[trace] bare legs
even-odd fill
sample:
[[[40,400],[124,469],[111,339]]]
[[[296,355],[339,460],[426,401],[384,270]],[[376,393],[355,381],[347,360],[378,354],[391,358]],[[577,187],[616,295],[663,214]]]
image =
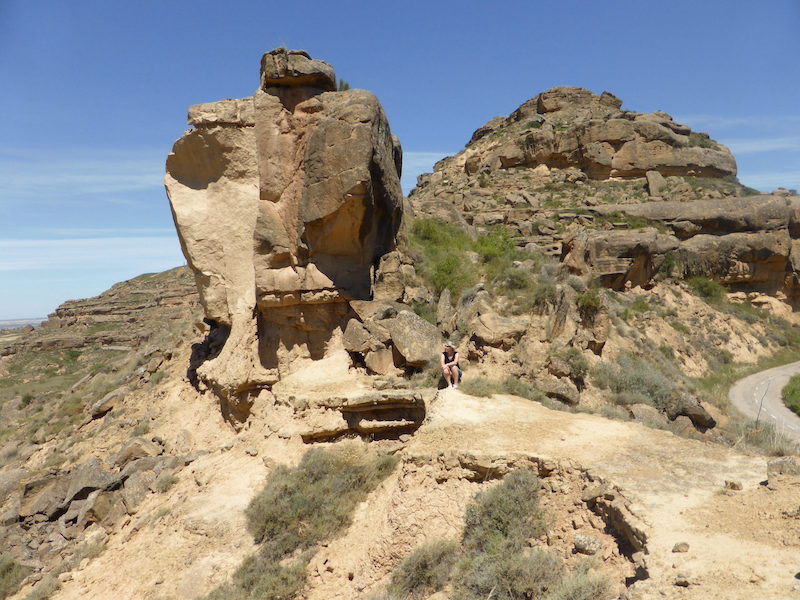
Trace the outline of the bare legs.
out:
[[[457,387],[459,383],[459,371],[457,366],[445,366],[442,370],[444,378],[445,378],[448,388]]]

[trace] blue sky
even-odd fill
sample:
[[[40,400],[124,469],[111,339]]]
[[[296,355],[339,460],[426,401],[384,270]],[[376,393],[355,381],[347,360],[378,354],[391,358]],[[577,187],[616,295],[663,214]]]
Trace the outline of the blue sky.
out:
[[[743,183],[768,192],[779,185],[800,189],[800,37],[800,3],[796,0],[606,1],[415,2],[307,2],[147,0],[124,2],[109,0],[0,0],[0,185],[0,319],[44,316],[66,299],[95,295],[119,280],[183,264],[161,181],[165,156],[184,129],[189,104],[251,95],[257,86],[260,54],[279,45],[303,49],[335,66],[338,77],[378,95],[405,150],[404,190],[439,157],[459,151],[475,129],[495,115],[507,114],[533,95],[556,85],[573,85],[615,93],[629,110],[661,110],[732,147]]]

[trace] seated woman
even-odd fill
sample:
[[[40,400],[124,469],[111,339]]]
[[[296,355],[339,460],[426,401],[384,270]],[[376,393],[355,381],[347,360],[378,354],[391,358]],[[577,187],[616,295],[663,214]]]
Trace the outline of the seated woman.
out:
[[[440,358],[440,365],[442,369],[442,373],[449,388],[457,388],[461,377],[463,373],[459,366],[459,355],[454,345],[447,341],[444,345],[444,351]]]

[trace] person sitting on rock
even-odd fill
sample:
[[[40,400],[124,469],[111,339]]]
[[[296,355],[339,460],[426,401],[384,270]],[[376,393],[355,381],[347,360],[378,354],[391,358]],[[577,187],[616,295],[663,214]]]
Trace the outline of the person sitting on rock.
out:
[[[448,388],[457,388],[463,373],[459,365],[459,355],[454,345],[450,342],[444,343],[444,351],[440,359],[440,363],[445,380]]]

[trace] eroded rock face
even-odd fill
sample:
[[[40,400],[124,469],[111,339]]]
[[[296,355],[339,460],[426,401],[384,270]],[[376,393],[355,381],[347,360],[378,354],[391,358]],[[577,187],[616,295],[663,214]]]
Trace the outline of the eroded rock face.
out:
[[[189,123],[195,127],[178,140],[167,160],[166,187],[184,254],[193,271],[214,340],[197,372],[198,380],[236,403],[250,392],[271,385],[304,360],[323,358],[352,315],[349,299],[370,299],[373,273],[381,256],[393,248],[402,213],[402,195],[399,180],[402,153],[376,97],[362,89],[335,93],[334,68],[301,52],[280,48],[263,55],[260,86],[253,97],[198,105],[189,109]]]
[[[728,149],[699,133],[693,133],[689,127],[674,122],[671,116],[664,112],[640,113],[621,109],[622,101],[606,92],[598,96],[586,89],[571,87],[557,87],[540,94],[525,103],[506,119],[494,119],[474,133],[471,143],[494,134],[496,143],[477,145],[465,160],[464,168],[469,173],[487,169],[545,165],[551,168],[577,167],[592,179],[606,179],[610,177],[644,177],[649,170],[665,175],[682,175],[720,177],[736,174],[736,163]]]
[[[622,290],[626,285],[648,286],[659,272],[686,277],[703,276],[715,279],[737,291],[758,292],[779,296],[794,306],[800,305],[800,242],[796,239],[800,233],[800,201],[795,197],[787,198],[763,195],[740,198],[690,202],[666,202],[596,207],[591,210],[601,215],[623,213],[631,217],[644,218],[659,226],[663,231],[650,227],[628,230],[580,231],[565,241],[562,259],[567,268],[576,273],[586,273],[590,271],[609,287]]]

